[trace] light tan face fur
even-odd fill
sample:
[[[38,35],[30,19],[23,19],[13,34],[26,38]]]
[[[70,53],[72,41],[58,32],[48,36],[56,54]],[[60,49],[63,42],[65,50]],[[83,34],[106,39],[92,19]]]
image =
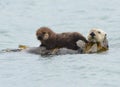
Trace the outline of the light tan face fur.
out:
[[[103,42],[106,37],[106,33],[102,30],[100,29],[95,28],[91,29],[88,35],[88,41],[93,42]]]
[[[45,34],[44,35],[43,40],[47,40],[49,38],[49,34],[47,33]]]

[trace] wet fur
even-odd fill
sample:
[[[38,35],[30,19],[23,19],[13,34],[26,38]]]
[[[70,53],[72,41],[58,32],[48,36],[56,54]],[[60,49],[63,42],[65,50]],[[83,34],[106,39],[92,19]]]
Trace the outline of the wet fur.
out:
[[[82,47],[83,49],[83,53],[94,53],[107,51],[109,48],[108,44],[107,35],[103,30],[95,28],[91,29],[88,35],[88,43],[84,43],[83,41],[79,41],[77,44],[80,48],[82,45],[80,44],[84,44],[84,47]]]
[[[54,32],[49,28],[45,27],[40,27],[42,28],[38,29],[36,33],[38,40],[40,40],[41,44],[40,46],[42,46],[46,47],[47,50],[58,48],[64,48],[62,47],[74,50],[78,50],[79,48],[76,43],[78,40],[82,40],[83,42],[87,43],[87,41],[85,37],[79,33],[77,32],[70,32],[62,33],[58,34]],[[47,36],[46,37],[46,38],[43,37]]]
[[[101,43],[97,42],[99,43],[96,43],[90,42],[85,45],[84,53],[96,53],[103,52],[108,50],[108,47],[102,46]]]

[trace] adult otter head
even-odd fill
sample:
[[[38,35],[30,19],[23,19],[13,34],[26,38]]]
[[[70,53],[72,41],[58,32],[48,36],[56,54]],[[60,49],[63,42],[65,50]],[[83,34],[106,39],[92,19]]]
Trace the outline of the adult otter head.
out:
[[[106,39],[107,35],[103,30],[95,28],[91,29],[88,35],[88,41],[91,42],[100,42],[100,43],[104,41]]]
[[[108,45],[107,35],[103,30],[95,28],[93,28],[93,30],[92,28],[88,34],[88,43],[86,44],[82,41],[78,41],[77,44],[79,47],[83,49],[83,53],[91,53],[102,52],[108,50],[109,46]]]
[[[40,28],[36,31],[36,33],[37,39],[41,41],[45,41],[51,38],[55,37],[56,34],[49,28],[47,27],[42,27]]]
[[[108,50],[109,47],[108,42],[106,31],[105,33],[103,30],[95,28],[94,28],[92,29],[91,29],[88,35],[88,41],[90,42],[89,45],[93,44],[97,44],[97,52],[101,51],[105,51]]]

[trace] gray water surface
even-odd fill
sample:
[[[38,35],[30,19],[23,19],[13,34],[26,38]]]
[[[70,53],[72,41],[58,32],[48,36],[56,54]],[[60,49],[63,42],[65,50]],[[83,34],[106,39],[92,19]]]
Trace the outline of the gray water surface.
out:
[[[120,67],[119,69],[120,63],[120,28],[120,0],[63,0],[0,0],[0,50],[8,48],[17,48],[19,44],[24,44],[30,46],[39,46],[39,42],[36,38],[35,33],[38,28],[42,26],[47,26],[51,28],[56,32],[60,33],[61,32],[70,32],[74,31],[81,32],[85,36],[87,36],[89,30],[94,27],[100,28],[107,32],[110,46],[110,50],[108,52],[97,54],[76,54],[68,55],[48,56],[44,56],[31,54],[23,52],[9,53],[0,53],[0,87],[120,87]]]

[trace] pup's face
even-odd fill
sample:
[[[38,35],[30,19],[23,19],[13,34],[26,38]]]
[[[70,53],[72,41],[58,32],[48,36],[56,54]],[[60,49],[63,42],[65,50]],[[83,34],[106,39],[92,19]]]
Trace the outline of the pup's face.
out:
[[[106,39],[106,35],[107,35],[103,30],[94,28],[92,29],[91,29],[88,35],[88,41],[93,42],[102,42]]]
[[[36,31],[36,35],[38,40],[43,41],[44,39],[44,41],[48,39],[49,37],[49,32],[50,30],[46,27],[42,27],[40,28]]]

